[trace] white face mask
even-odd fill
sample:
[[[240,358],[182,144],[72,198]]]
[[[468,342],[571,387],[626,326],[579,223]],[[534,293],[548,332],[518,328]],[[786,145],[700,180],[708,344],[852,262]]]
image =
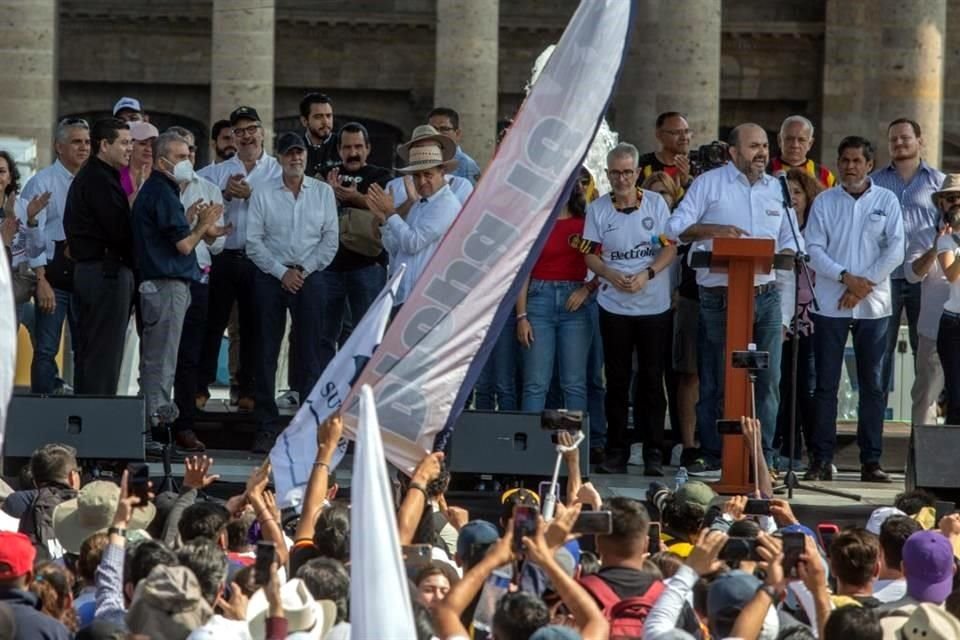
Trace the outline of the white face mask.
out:
[[[185,159],[173,165],[171,176],[176,183],[185,183],[191,181],[193,178],[194,173],[193,166],[189,159]],[[171,164],[169,160],[163,158],[164,162],[169,166]]]

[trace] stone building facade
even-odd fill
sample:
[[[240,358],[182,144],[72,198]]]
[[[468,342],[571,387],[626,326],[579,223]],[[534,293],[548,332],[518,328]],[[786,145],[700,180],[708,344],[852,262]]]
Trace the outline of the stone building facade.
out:
[[[7,62],[0,69],[4,91],[0,135],[37,139],[41,165],[49,160],[51,126],[61,115],[105,115],[119,96],[136,96],[159,126],[179,123],[201,133],[240,102],[252,104],[275,131],[296,127],[298,99],[308,90],[321,90],[333,97],[338,124],[355,118],[371,126],[377,163],[391,163],[393,145],[407,136],[435,103],[452,106],[462,111],[466,150],[482,162],[491,155],[497,122],[510,116],[521,103],[534,59],[548,45],[556,41],[578,3],[573,0],[27,0],[0,0],[5,19],[0,26],[0,46]],[[781,119],[792,113],[805,113],[817,126],[816,155],[833,165],[836,141],[853,132],[875,140],[885,161],[885,123],[897,116],[913,117],[923,125],[929,161],[960,168],[960,81],[945,77],[951,62],[960,63],[960,0],[635,0],[635,26],[630,53],[608,116],[614,129],[642,149],[653,148],[653,119],[665,109],[688,112],[698,145],[724,135],[738,122],[754,120],[774,133]]]

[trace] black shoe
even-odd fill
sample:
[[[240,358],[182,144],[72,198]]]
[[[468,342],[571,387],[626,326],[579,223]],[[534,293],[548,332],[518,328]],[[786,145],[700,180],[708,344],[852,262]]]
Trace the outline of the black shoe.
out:
[[[891,483],[892,481],[891,477],[887,473],[883,471],[879,463],[869,463],[871,464],[866,464],[861,467],[861,482],[886,483]]]
[[[148,459],[152,459],[159,460],[163,458],[164,448],[165,444],[151,440],[145,443],[145,457]]]
[[[803,481],[833,481],[833,468],[831,463],[820,461],[813,461],[808,469],[803,476]]]
[[[658,461],[649,461],[644,463],[644,468],[643,475],[649,477],[663,477],[664,475],[663,469],[661,463]]]
[[[603,447],[591,447],[589,455],[589,460],[590,464],[598,465],[602,463],[604,459],[605,455],[605,451]]]
[[[700,456],[700,452],[699,448],[694,447],[692,448],[684,448],[681,453],[680,460],[680,466],[689,468],[691,466],[697,461]]]
[[[275,434],[264,431],[259,431],[255,434],[253,444],[250,451],[255,454],[265,454],[270,452],[274,445],[277,436]]]
[[[688,475],[696,477],[719,478],[721,474],[721,466],[717,464],[708,461],[702,458],[698,458],[694,463],[687,467]]]
[[[603,474],[627,474],[627,462],[628,458],[627,453],[616,451],[607,452],[602,463],[597,468],[597,472]]]

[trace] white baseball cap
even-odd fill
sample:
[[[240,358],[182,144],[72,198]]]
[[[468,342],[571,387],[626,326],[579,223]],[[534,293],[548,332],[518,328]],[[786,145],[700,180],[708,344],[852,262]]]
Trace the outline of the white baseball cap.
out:
[[[123,97],[117,101],[113,108],[113,114],[115,115],[123,109],[130,110],[138,112],[142,112],[142,109],[140,101],[131,97]]]

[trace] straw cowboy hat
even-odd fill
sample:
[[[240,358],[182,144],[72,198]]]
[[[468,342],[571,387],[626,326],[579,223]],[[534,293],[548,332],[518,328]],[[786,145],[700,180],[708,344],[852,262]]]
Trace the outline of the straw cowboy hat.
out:
[[[951,192],[960,192],[960,174],[947,174],[940,189],[932,194],[931,198],[935,206],[939,207],[939,200],[941,196]]]
[[[336,619],[336,605],[330,600],[315,600],[302,580],[296,577],[280,587],[280,593],[284,614],[288,624],[288,634],[297,633],[299,637],[311,640],[318,640],[324,636],[334,624]],[[256,640],[265,638],[265,626],[268,613],[268,604],[264,590],[260,589],[250,598],[246,616],[251,636]]]
[[[93,481],[83,487],[75,498],[57,505],[53,513],[53,524],[55,535],[65,550],[72,553],[79,553],[84,540],[95,533],[104,532],[112,525],[120,498],[120,488],[116,484],[106,481]],[[144,507],[135,508],[128,527],[129,531],[146,529],[157,513],[153,503],[149,503]]]
[[[421,125],[414,129],[410,141],[398,147],[398,155],[408,165],[398,170],[402,173],[411,173],[439,166],[451,169],[457,167],[457,162],[454,158],[457,148],[456,143],[445,135],[439,134],[435,128],[429,125]],[[421,144],[426,142],[431,142],[436,144]]]

